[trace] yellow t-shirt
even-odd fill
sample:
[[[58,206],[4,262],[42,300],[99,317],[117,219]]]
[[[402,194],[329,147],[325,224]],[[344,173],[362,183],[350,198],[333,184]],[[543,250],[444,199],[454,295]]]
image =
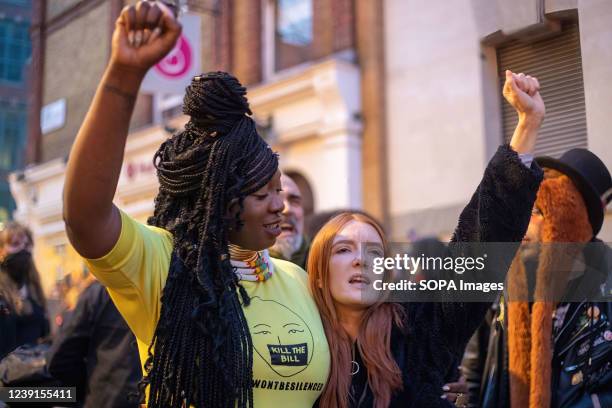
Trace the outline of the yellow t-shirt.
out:
[[[273,258],[274,275],[265,282],[241,281],[251,298],[251,304],[243,309],[250,329],[254,348],[253,363],[254,405],[261,407],[311,407],[320,394],[328,378],[330,359],[328,346],[318,311],[309,291],[305,272],[297,265]],[[146,361],[148,346],[152,340],[161,310],[161,296],[168,274],[171,255],[173,247],[172,236],[167,230],[141,224],[121,211],[122,227],[120,237],[112,250],[102,258],[85,260],[92,272],[107,289],[116,306],[137,338],[141,362]]]

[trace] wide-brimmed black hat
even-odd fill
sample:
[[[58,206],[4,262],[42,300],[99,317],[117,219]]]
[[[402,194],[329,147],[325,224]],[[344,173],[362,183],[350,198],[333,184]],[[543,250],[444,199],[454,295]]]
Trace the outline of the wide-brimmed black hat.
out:
[[[612,178],[605,164],[593,153],[586,149],[580,148],[575,148],[566,152],[558,159],[545,156],[534,159],[540,166],[557,170],[567,175],[574,183],[584,199],[587,209],[590,223],[593,230],[593,236],[596,236],[599,232],[603,223],[605,208],[612,198]]]

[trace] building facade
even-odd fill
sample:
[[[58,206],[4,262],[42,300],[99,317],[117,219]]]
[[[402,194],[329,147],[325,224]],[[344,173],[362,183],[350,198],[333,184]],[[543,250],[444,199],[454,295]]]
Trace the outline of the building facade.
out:
[[[519,0],[515,1],[455,0],[432,2],[417,0],[385,0],[384,5],[387,96],[387,128],[390,224],[393,236],[397,239],[452,233],[460,211],[470,198],[488,161],[499,144],[508,141],[517,120],[516,115],[501,95],[505,68],[539,77],[547,112],[536,148],[536,155],[558,156],[572,147],[586,147],[594,152],[612,169],[611,133],[608,118],[612,117],[612,66],[612,24],[612,2],[604,0]],[[600,237],[608,242],[612,239],[612,218],[608,212]]]
[[[201,38],[199,44],[202,71],[225,70],[235,74],[247,88],[252,111],[266,138],[281,155],[281,169],[294,177],[305,193],[307,213],[342,208],[363,208],[382,221],[396,241],[450,233],[497,146],[507,140],[517,118],[500,96],[504,69],[528,72],[540,77],[548,112],[537,148],[539,154],[558,155],[571,146],[589,147],[612,169],[612,151],[609,147],[606,117],[612,117],[610,82],[612,75],[612,27],[612,3],[605,0],[523,0],[512,2],[477,0],[447,0],[443,3],[418,0],[187,0],[187,13],[200,19]],[[67,242],[60,210],[66,158],[109,57],[112,27],[126,0],[42,0],[35,3],[32,19],[32,85],[30,99],[28,158],[31,166],[11,176],[11,187],[17,203],[16,218],[32,226],[37,242],[35,257],[47,289],[67,275],[83,276],[82,262]],[[143,222],[151,213],[158,186],[152,156],[171,131],[184,125],[186,118],[180,114],[181,95],[153,92],[139,96],[127,144],[124,163],[115,200],[120,207]],[[612,239],[609,215],[600,236]]]
[[[382,46],[382,6],[378,2],[347,0],[202,0],[186,2],[187,14],[200,18],[201,36],[199,46],[202,71],[225,70],[235,74],[248,89],[248,96],[255,119],[273,148],[280,153],[282,170],[293,176],[305,193],[305,206],[308,213],[339,208],[366,208],[382,220],[386,218],[384,171],[384,94]],[[68,275],[83,276],[83,264],[67,241],[61,214],[61,199],[67,155],[108,60],[113,23],[126,1],[75,0],[67,1],[38,1],[32,32],[34,89],[30,96],[34,101],[30,114],[29,154],[30,166],[12,175],[12,190],[18,204],[14,216],[31,226],[37,241],[35,256],[47,290]],[[180,113],[182,95],[153,92],[139,96],[127,144],[124,163],[115,200],[116,204],[143,222],[152,212],[158,185],[152,161],[153,154],[173,129],[180,129],[188,119]],[[364,194],[366,184],[371,186],[370,194]]]

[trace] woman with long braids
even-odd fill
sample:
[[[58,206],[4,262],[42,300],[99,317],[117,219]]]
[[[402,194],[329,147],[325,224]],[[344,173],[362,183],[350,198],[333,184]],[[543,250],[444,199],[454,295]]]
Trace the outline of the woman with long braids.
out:
[[[370,278],[364,273],[364,262],[370,257],[383,257],[387,252],[387,244],[381,227],[365,214],[343,213],[330,220],[314,238],[307,263],[309,285],[321,314],[332,358],[330,376],[317,405],[325,408],[450,407],[452,402],[466,406],[457,399],[458,395],[443,388],[447,378],[457,375],[457,368],[469,338],[482,321],[490,303],[480,302],[397,303],[374,301],[363,295],[365,288],[371,288]],[[491,160],[475,193],[461,214],[451,242],[520,242],[525,235],[542,175],[541,169],[531,160],[537,134],[544,115],[544,105],[539,93],[539,84],[535,78],[507,71],[504,95],[517,111],[520,121],[509,145],[501,146]]]
[[[184,129],[163,143],[154,157],[160,187],[150,225],[140,224],[112,204],[121,168],[129,122],[138,90],[146,71],[170,51],[180,34],[181,26],[163,4],[143,1],[125,8],[118,19],[113,37],[111,59],[75,142],[68,163],[64,202],[64,215],[69,239],[107,290],[136,337],[145,374],[142,385],[147,390],[148,407],[310,407],[321,393],[329,372],[329,352],[320,317],[308,290],[305,272],[291,263],[269,258],[266,250],[280,233],[280,214],[283,209],[277,156],[256,132],[244,89],[236,79],[227,73],[212,73],[195,77],[185,93],[184,112],[191,118]]]

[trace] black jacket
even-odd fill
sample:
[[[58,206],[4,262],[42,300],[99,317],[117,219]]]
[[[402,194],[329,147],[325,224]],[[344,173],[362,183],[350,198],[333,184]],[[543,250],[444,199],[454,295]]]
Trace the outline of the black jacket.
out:
[[[557,314],[564,309],[563,318],[554,330],[552,339],[553,349],[551,384],[551,407],[560,408],[587,408],[594,407],[592,394],[596,394],[601,406],[612,406],[612,342],[610,338],[612,314],[612,303],[601,301],[587,301],[598,300],[592,289],[598,290],[604,285],[611,266],[610,261],[612,255],[609,247],[595,238],[588,246],[584,257],[588,272],[568,283],[566,293],[572,293],[572,300],[576,300],[583,292],[585,301],[577,303],[562,302],[558,305]],[[472,404],[486,408],[510,408],[507,320],[504,313],[505,303],[497,303],[491,316],[479,329],[479,336],[470,341],[476,350],[464,359],[462,365],[467,368],[468,383],[474,383],[474,392],[470,397]],[[587,315],[588,308],[598,308],[599,318],[591,323]]]
[[[565,304],[568,308],[565,320],[560,330],[556,330],[554,336],[554,346],[552,366],[552,397],[551,406],[561,408],[589,408],[595,406],[593,399],[595,395],[601,407],[612,407],[612,342],[606,332],[611,332],[612,302],[583,302]],[[587,310],[595,306],[601,313],[598,319],[592,322],[587,316]]]
[[[48,366],[50,374],[67,386],[76,386],[78,399],[84,402],[84,407],[139,407],[130,397],[136,396],[138,382],[141,378],[141,367],[135,338],[110,298],[105,288],[99,282],[94,282],[81,294],[74,312],[61,329],[53,343],[49,358]]]
[[[0,296],[0,333],[2,333],[0,337],[0,360],[17,347],[16,316],[11,306],[7,300]]]
[[[402,372],[404,390],[391,401],[391,407],[448,407],[453,405],[441,398],[443,384],[458,377],[458,366],[469,338],[482,321],[490,303],[430,303],[404,303],[407,316],[404,332],[395,327],[392,332],[391,347],[394,358]],[[517,242],[521,241],[529,224],[532,207],[543,175],[541,170],[534,161],[530,170],[521,162],[517,154],[507,146],[501,146],[491,160],[475,193],[461,214],[452,242]],[[354,406],[373,407],[373,396],[369,390],[362,394],[367,376],[362,365],[362,371],[353,377]],[[358,363],[361,356],[356,356]]]
[[[49,335],[50,327],[46,316],[45,309],[34,300],[32,296],[28,294],[22,301],[24,305],[22,313],[17,313],[6,299],[0,295],[0,360],[19,346],[26,344],[34,344],[39,340]],[[0,284],[5,284],[7,276],[0,276]]]

